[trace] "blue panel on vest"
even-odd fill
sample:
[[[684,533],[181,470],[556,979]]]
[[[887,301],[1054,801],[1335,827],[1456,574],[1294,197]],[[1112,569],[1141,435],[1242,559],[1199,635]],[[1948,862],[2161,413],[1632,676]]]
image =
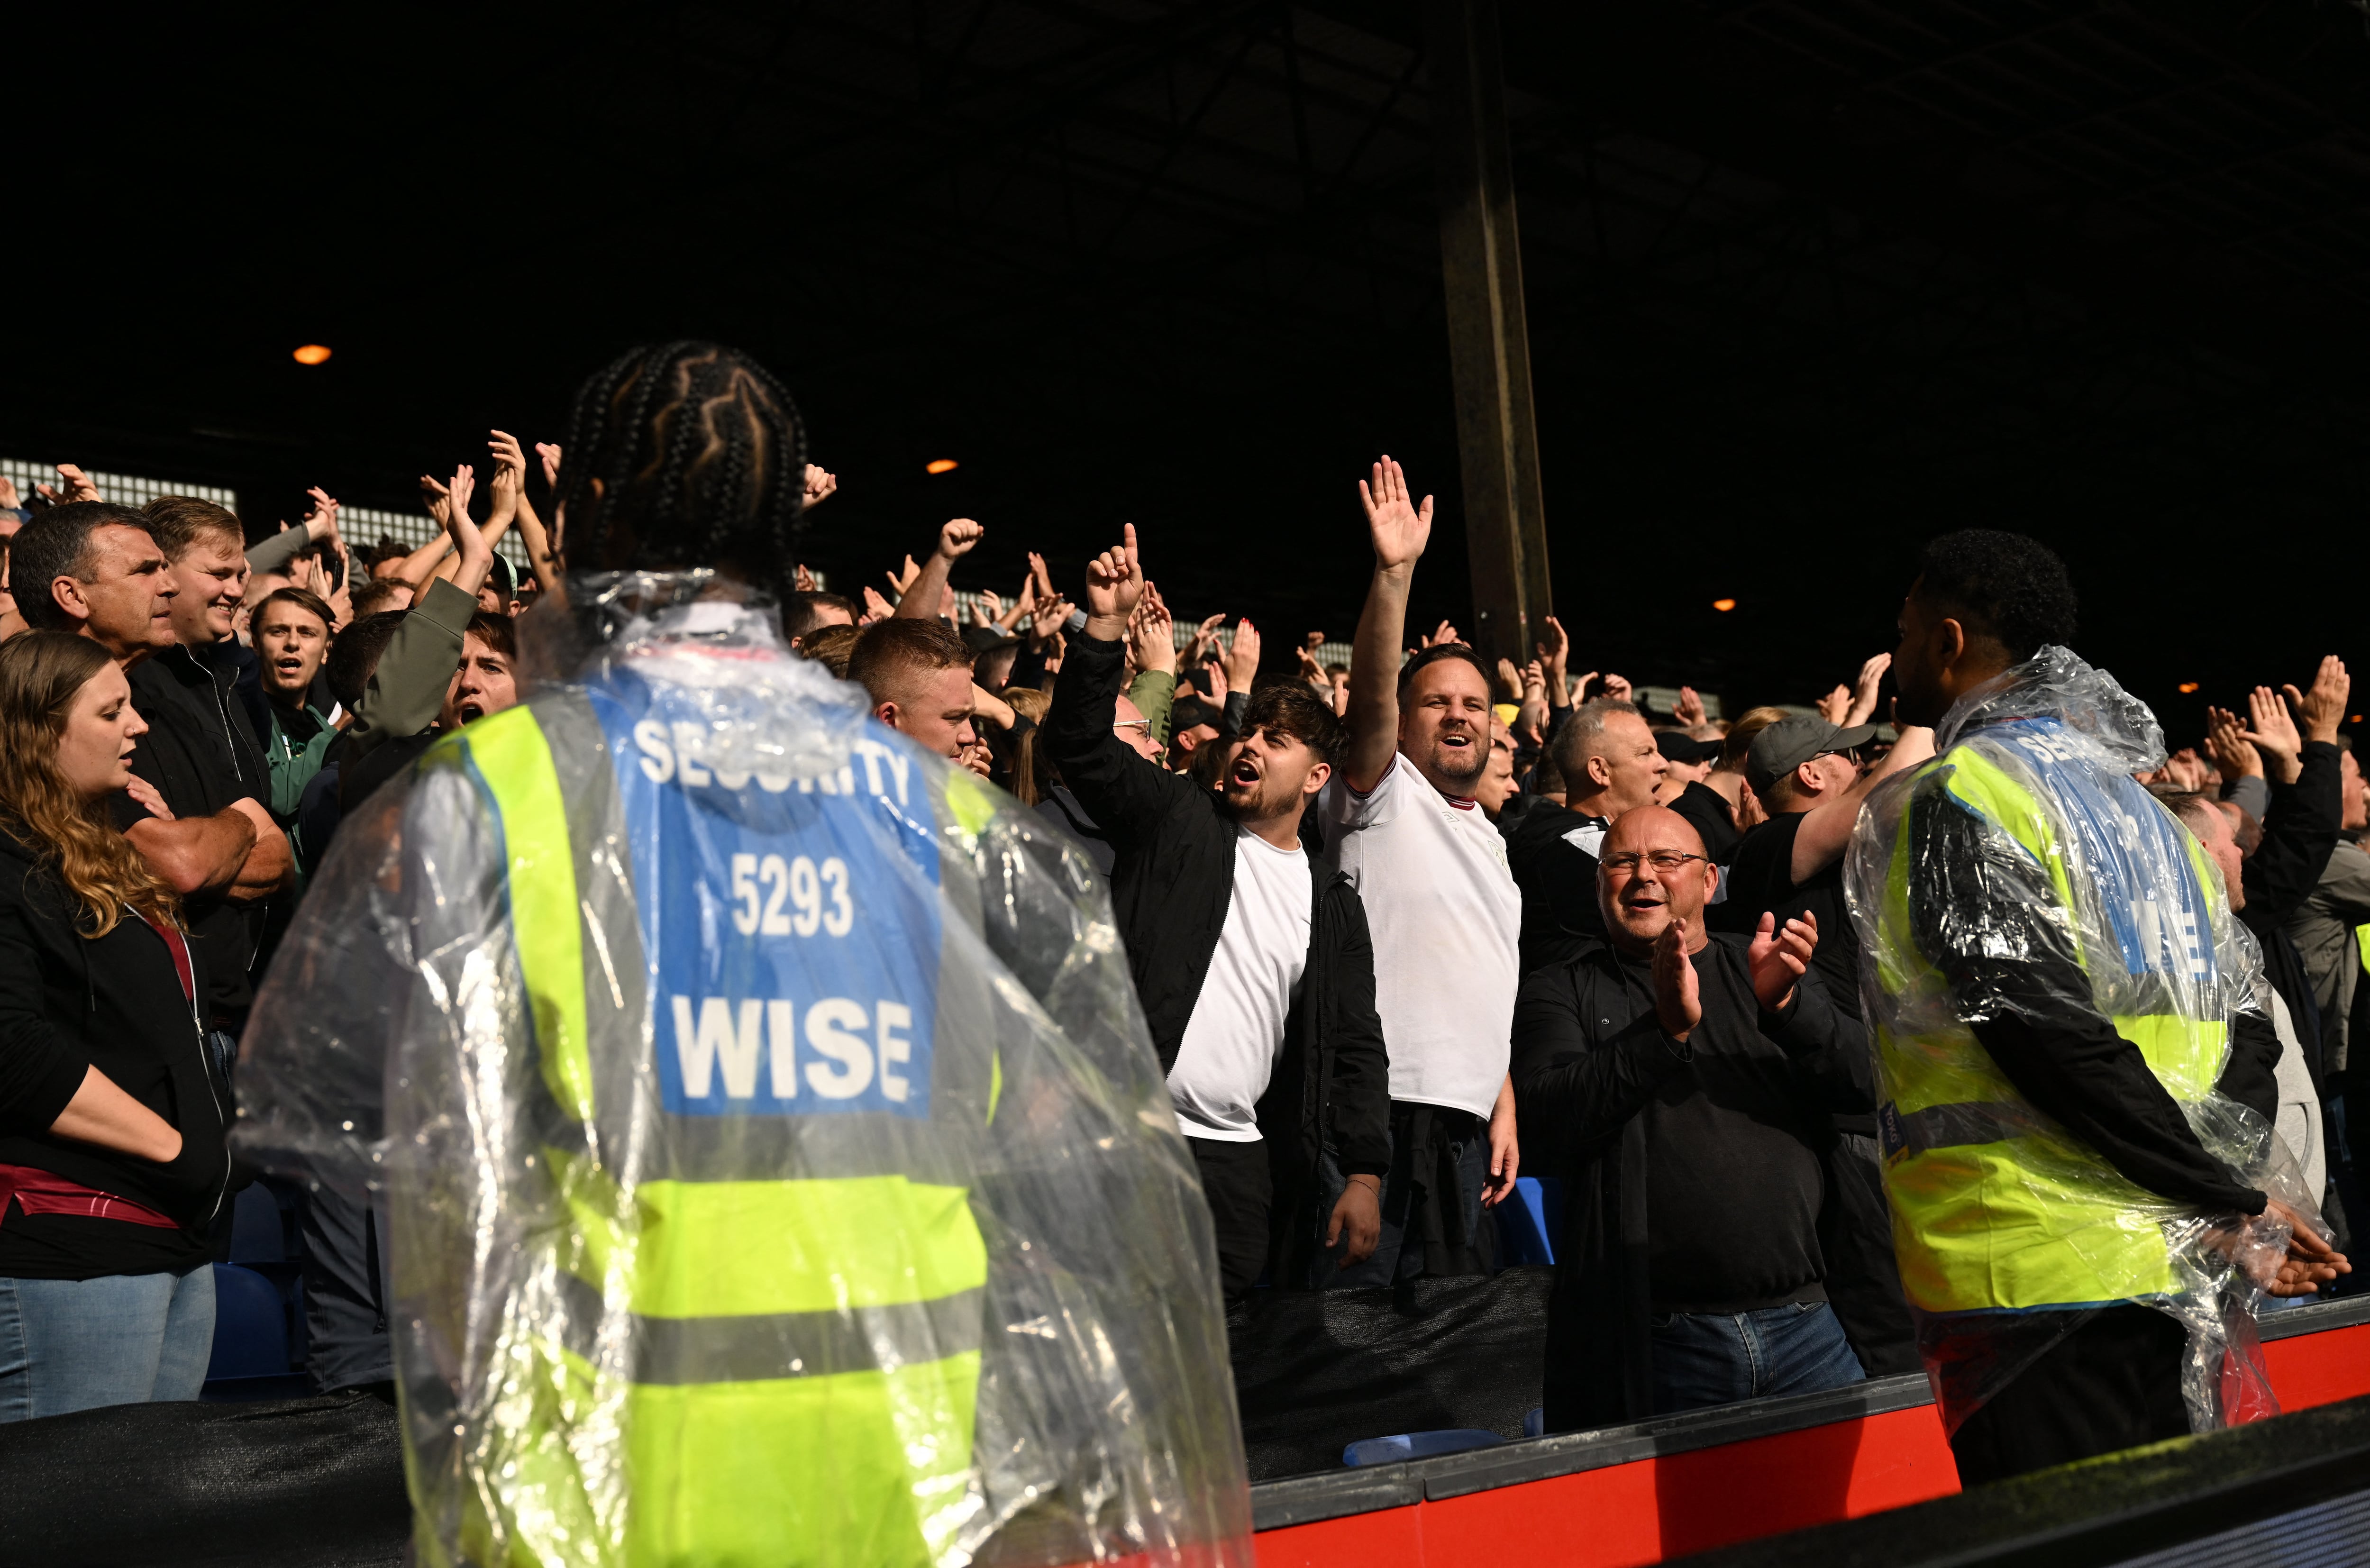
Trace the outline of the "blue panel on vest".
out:
[[[2097,772],[2097,755],[2056,720],[2036,719],[1995,726],[1983,732],[2024,754],[2082,841],[2082,855],[2096,875],[2104,909],[2130,974],[2152,973],[2210,984],[2217,970],[2209,910],[2188,848],[2189,832],[2132,778]]]
[[[674,1114],[779,1116],[872,1111],[928,1116],[940,930],[938,847],[926,785],[889,733],[872,723],[838,775],[814,779],[719,774],[700,761],[712,715],[678,690],[624,677],[591,693],[614,758],[631,851],[643,946],[650,968],[652,1037],[664,1108]]]

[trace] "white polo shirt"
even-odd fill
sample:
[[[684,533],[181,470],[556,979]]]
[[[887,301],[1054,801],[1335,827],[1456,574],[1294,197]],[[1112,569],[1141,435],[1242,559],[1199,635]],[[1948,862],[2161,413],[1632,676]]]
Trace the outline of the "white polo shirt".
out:
[[[1510,873],[1503,839],[1477,804],[1451,802],[1403,755],[1397,755],[1373,791],[1361,797],[1337,773],[1319,799],[1329,859],[1357,885],[1372,934],[1378,1012],[1388,1053],[1391,1099],[1449,1107],[1489,1118],[1509,1067],[1512,1016],[1520,973],[1517,949],[1523,899]]]

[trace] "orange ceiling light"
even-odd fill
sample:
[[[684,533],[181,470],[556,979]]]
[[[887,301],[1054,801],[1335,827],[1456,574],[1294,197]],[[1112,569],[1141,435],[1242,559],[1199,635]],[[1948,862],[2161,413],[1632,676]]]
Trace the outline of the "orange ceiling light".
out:
[[[2183,695],[2192,694],[2200,690],[2200,683],[2192,681],[2179,684],[2176,690]]]
[[[1725,613],[1731,611],[1736,607],[1737,602],[1734,598],[1729,597],[1718,598],[1712,602],[1712,606],[1717,612]]]
[[[294,349],[293,358],[301,364],[310,366],[321,364],[331,357],[332,352],[328,347],[316,343],[309,343]]]
[[[926,471],[931,475],[939,475],[953,471],[959,467],[958,461],[950,458],[940,458],[928,462],[926,466]]]

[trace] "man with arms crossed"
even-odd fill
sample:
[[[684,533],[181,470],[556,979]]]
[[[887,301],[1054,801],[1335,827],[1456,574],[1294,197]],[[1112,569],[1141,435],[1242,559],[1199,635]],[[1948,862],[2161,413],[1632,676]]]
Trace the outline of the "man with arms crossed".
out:
[[[1357,887],[1373,929],[1377,1008],[1390,1057],[1392,1164],[1384,1187],[1381,1242],[1370,1259],[1338,1274],[1344,1285],[1391,1285],[1421,1275],[1478,1273],[1489,1254],[1476,1250],[1483,1210],[1511,1193],[1519,1168],[1514,1108],[1507,1070],[1523,902],[1508,869],[1505,845],[1475,801],[1488,762],[1491,704],[1490,676],[1471,647],[1453,642],[1428,649],[1399,667],[1413,567],[1429,541],[1433,502],[1412,502],[1400,466],[1385,455],[1361,488],[1375,556],[1375,572],[1355,637],[1348,702],[1349,749],[1320,801],[1328,855]],[[1339,1187],[1340,1171],[1329,1162],[1328,1185]]]

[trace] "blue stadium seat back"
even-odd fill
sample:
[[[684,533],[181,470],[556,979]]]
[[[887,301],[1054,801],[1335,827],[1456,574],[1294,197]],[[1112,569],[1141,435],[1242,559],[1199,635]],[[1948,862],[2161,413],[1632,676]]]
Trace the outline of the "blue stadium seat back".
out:
[[[1362,1440],[1349,1445],[1344,1451],[1343,1464],[1355,1467],[1400,1462],[1501,1445],[1505,1440],[1494,1432],[1481,1429],[1441,1429]]]
[[[1525,1413],[1524,1424],[1524,1435],[1525,1438],[1536,1438],[1545,1435],[1543,1407],[1534,1407]]]
[[[241,1189],[236,1198],[228,1261],[238,1264],[278,1263],[285,1261],[285,1242],[281,1206],[273,1193],[259,1182]]]
[[[1502,1266],[1553,1264],[1553,1239],[1560,1218],[1561,1194],[1559,1180],[1518,1177],[1513,1201],[1500,1204],[1495,1210],[1500,1245],[1500,1262]]]
[[[290,1368],[285,1307],[281,1291],[260,1274],[235,1264],[214,1264],[216,1303],[215,1328],[208,1379],[288,1376]]]

